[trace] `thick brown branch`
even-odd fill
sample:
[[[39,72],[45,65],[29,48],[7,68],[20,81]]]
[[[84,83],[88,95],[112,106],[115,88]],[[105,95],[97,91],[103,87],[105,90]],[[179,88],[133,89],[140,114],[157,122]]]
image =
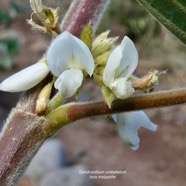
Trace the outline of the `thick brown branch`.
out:
[[[73,106],[70,107],[69,112],[69,120],[73,121],[79,119],[92,116],[99,115],[109,114],[114,113],[131,111],[147,109],[153,108],[162,107],[186,103],[186,88],[182,89],[167,91],[156,93],[145,94],[143,95],[138,96],[134,96],[124,100],[115,100],[112,104],[111,109],[107,106],[105,102],[101,102],[93,103],[82,104],[78,103]]]
[[[18,178],[20,173],[23,172],[27,165],[30,161],[33,156],[42,143],[46,139],[46,135],[43,131],[41,125],[45,120],[43,117],[39,117],[33,114],[26,112],[22,110],[13,109],[13,110],[7,121],[9,127],[4,127],[4,132],[3,130],[1,134],[0,151],[0,186],[12,186]]]
[[[114,101],[113,102],[110,109],[108,106],[104,101],[100,102],[88,103],[72,103],[64,105],[60,107],[59,107],[47,115],[47,120],[45,124],[43,125],[44,131],[48,134],[52,135],[53,134],[59,129],[65,125],[72,122],[77,120],[80,119],[92,116],[101,115],[113,114],[115,113],[133,111],[146,109],[153,108],[162,107],[180,104],[186,103],[186,89],[177,89],[179,90],[174,90],[161,92],[157,93],[146,94],[138,96],[134,96],[124,100],[120,100],[118,99]]]

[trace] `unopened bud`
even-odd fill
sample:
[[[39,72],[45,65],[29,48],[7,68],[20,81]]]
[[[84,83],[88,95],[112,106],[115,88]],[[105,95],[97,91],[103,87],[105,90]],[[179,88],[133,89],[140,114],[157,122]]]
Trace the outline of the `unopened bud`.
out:
[[[111,52],[112,49],[115,45],[116,40],[117,42],[118,37],[114,37],[108,38],[107,37],[109,33],[109,31],[107,31],[103,33],[98,36],[94,41],[92,47],[92,53],[94,57],[95,58],[105,53],[105,52],[109,52],[107,51]]]

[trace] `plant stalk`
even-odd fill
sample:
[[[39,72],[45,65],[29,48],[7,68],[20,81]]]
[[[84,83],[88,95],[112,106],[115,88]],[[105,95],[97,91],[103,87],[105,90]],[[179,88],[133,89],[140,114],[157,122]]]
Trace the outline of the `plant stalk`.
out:
[[[137,96],[133,96],[127,99],[123,100],[118,99],[114,101],[113,102],[110,109],[108,106],[104,101],[100,102],[83,104],[79,103],[74,104],[74,106],[71,106],[68,112],[68,116],[69,120],[73,121],[79,119],[92,116],[99,115],[112,114],[122,112],[126,112],[140,110],[156,108],[170,106],[175,105],[182,104],[186,103],[186,88],[182,88],[184,89],[178,89],[153,93],[145,94]]]
[[[61,24],[60,29],[61,27],[61,31],[69,31],[69,32],[77,37],[79,37],[80,36],[83,29],[89,22],[91,22],[94,33],[95,32],[100,22],[104,12],[106,9],[110,1],[111,0],[74,0],[71,5],[64,19]]]
[[[112,102],[111,108],[109,108],[107,104],[103,101],[99,102],[87,103],[71,103],[63,105],[57,108],[49,114],[47,115],[47,119],[44,126],[44,131],[45,129],[46,133],[52,135],[65,125],[74,121],[88,117],[99,115],[106,115],[124,112],[134,111],[148,109],[163,107],[174,105],[182,104],[186,103],[186,88],[182,89],[181,89],[165,91],[161,92],[145,94],[137,96],[133,96],[127,99],[123,100],[117,99]],[[66,113],[66,116],[64,116],[64,113]],[[48,124],[48,121],[50,121],[50,124]]]

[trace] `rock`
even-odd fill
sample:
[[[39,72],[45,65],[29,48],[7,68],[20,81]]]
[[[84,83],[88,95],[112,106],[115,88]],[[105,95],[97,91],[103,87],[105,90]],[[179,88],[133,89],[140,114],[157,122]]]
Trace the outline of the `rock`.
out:
[[[19,186],[38,186],[34,181],[26,177],[23,177],[19,180],[18,185]]]
[[[70,167],[61,169],[57,169],[57,170],[51,172],[45,176],[44,176],[39,185],[40,186],[93,186],[93,185],[90,179],[88,174],[81,174],[80,171],[88,171],[89,169],[84,165],[77,165]]]
[[[63,145],[61,141],[57,139],[51,139],[49,140],[48,140],[44,143],[35,156],[32,160],[26,171],[24,175],[38,182],[43,176],[52,171],[61,167],[65,166],[67,163],[64,146]]]

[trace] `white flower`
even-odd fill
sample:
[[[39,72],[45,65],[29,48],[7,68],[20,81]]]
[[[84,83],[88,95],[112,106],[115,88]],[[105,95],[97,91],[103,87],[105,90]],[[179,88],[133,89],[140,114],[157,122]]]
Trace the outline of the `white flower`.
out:
[[[105,68],[103,74],[103,81],[106,86],[109,87],[117,98],[124,99],[132,95],[134,91],[130,80],[129,79],[136,68],[137,67],[138,59],[138,53],[134,44],[127,36],[125,36],[120,45],[113,50],[109,57]]]
[[[6,79],[1,83],[0,84],[0,90],[8,92],[19,92],[27,90],[35,86],[36,85],[46,77],[50,70],[49,69],[45,62],[41,61],[24,69]]]
[[[83,75],[81,71],[82,70],[72,69],[71,70],[67,70],[62,73],[59,77],[55,83],[55,88],[58,88],[60,93],[65,97],[70,97],[74,95],[74,94],[81,85],[82,83]]]
[[[67,32],[64,32],[54,39],[47,52],[47,60],[48,66],[46,63],[46,59],[44,58],[37,63],[31,66],[26,68],[4,80],[0,85],[0,90],[10,92],[18,92],[28,90],[36,85],[45,78],[51,70],[52,74],[58,77],[54,85],[64,97],[70,97],[76,93],[78,89],[82,84],[85,72],[91,76],[94,70],[94,61],[90,51],[84,42]]]
[[[136,111],[134,112],[127,112],[119,114],[112,115],[112,116],[114,120],[117,124],[117,128],[119,135],[123,141],[129,145],[131,149],[136,150],[139,148],[139,144],[138,129],[141,127],[143,127],[152,131],[155,131],[157,128],[157,126],[150,121],[146,114],[142,111]]]
[[[90,51],[85,43],[79,39],[67,32],[64,32],[54,39],[47,52],[47,59],[48,65],[53,75],[57,76],[58,78],[54,85],[56,89],[58,89],[64,97],[69,97],[75,94],[80,86],[82,85],[83,79],[83,71],[87,72],[90,76],[93,74],[94,68],[94,61]]]

